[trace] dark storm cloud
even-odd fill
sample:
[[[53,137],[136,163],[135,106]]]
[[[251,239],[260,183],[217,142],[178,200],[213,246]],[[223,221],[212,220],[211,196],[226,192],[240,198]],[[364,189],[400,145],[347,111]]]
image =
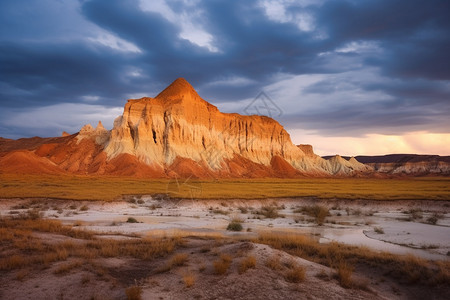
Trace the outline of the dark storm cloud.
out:
[[[122,106],[125,98],[132,94],[145,94],[152,96],[177,77],[183,76],[195,86],[202,96],[217,103],[250,99],[276,80],[278,74],[298,75],[307,74],[336,74],[332,80],[326,78],[304,89],[304,94],[320,96],[358,88],[360,92],[385,94],[390,100],[378,103],[368,102],[325,106],[307,114],[286,115],[281,121],[307,128],[316,129],[325,134],[333,134],[337,129],[368,128],[375,131],[388,126],[402,128],[420,126],[425,130],[449,124],[442,112],[449,112],[450,100],[449,82],[450,76],[450,2],[444,0],[424,1],[410,0],[326,1],[322,4],[304,6],[293,4],[285,8],[286,20],[274,20],[268,17],[261,3],[254,1],[200,1],[195,7],[179,0],[167,3],[179,20],[170,20],[160,13],[143,10],[137,1],[97,0],[74,2],[43,1],[1,1],[0,6],[0,110],[6,111],[11,108],[39,107],[61,103],[77,103],[95,99],[95,105]],[[212,51],[180,37],[182,30],[182,16],[196,16],[192,21],[211,35],[210,45],[218,51]],[[106,32],[136,46],[139,50],[129,51],[95,42],[95,36]],[[339,74],[372,68],[380,80],[367,76],[352,80]],[[304,14],[311,17],[311,30],[301,30],[295,21]],[[356,49],[360,43],[370,43],[369,51]],[[285,101],[302,103],[301,97],[294,97]],[[233,78],[243,79],[241,84],[232,83]],[[328,121],[318,124],[317,119]],[[21,133],[28,136],[25,128]]]
[[[206,12],[206,16],[202,20],[198,20],[214,37],[213,45],[219,49],[218,53],[213,53],[186,40],[177,38],[180,30],[157,13],[143,12],[135,5],[118,1],[90,1],[83,6],[83,12],[89,20],[104,28],[114,32],[124,39],[131,41],[145,51],[140,60],[147,64],[153,75],[161,81],[168,81],[173,80],[175,74],[185,74],[194,85],[200,86],[213,80],[225,76],[239,76],[254,79],[260,81],[259,90],[267,81],[276,72],[299,73],[306,62],[315,55],[316,46],[307,41],[312,39],[300,31],[294,24],[287,24],[275,23],[267,19],[263,10],[254,3],[248,2],[243,3],[226,1],[206,1],[201,5]],[[184,10],[179,5],[177,10]]]
[[[386,52],[384,56],[372,61],[373,64],[378,65],[387,73],[392,75],[410,77],[423,77],[436,79],[450,79],[450,62],[448,55],[450,48],[450,2],[445,0],[423,1],[418,0],[404,1],[395,0],[391,1],[329,1],[316,12],[317,20],[328,34],[331,41],[338,45],[346,42],[362,40],[372,40],[379,41]]]
[[[124,82],[121,76],[126,68],[126,59],[107,51],[102,51],[101,47],[96,49],[91,48],[83,43],[51,44],[29,43],[25,46],[11,43],[3,43],[0,47],[0,79],[16,89],[27,92],[27,96],[18,98],[16,93],[10,93],[6,86],[2,99],[2,105],[9,106],[36,106],[52,104],[63,102],[79,102],[81,97],[85,95],[96,95],[105,99],[114,99],[116,94],[123,94],[129,87],[128,83]],[[119,105],[119,101],[113,104]]]

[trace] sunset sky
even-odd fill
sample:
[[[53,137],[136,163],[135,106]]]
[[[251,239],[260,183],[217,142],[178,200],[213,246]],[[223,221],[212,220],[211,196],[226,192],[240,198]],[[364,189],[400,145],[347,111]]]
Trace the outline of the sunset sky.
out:
[[[263,90],[280,111],[273,116],[288,130],[294,143],[312,143],[317,154],[368,155],[395,153],[450,154],[450,0],[387,0],[213,1],[195,1],[40,0],[28,1],[0,0],[0,136],[8,138],[39,136],[59,136],[63,130],[74,134],[86,123],[96,124],[100,119],[109,130],[115,117],[122,113],[126,99],[155,95],[179,76],[187,79],[203,98],[225,112],[247,113],[246,109]]]

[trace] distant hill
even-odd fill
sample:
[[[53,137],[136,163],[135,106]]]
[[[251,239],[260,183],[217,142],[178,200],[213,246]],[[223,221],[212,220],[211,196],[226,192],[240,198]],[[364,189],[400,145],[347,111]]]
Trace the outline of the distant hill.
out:
[[[422,175],[450,175],[450,156],[429,155],[407,154],[388,154],[390,155],[370,156],[355,156],[356,160],[367,165],[372,167],[376,171],[384,173],[397,174]],[[323,156],[322,158],[329,160],[335,156]],[[343,158],[350,160],[349,156],[343,156]]]

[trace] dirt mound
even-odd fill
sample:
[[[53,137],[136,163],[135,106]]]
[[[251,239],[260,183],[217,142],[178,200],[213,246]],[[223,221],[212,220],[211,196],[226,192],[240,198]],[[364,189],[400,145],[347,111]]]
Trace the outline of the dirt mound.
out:
[[[120,156],[116,157],[107,162],[105,173],[108,174],[122,176],[146,177],[149,178],[162,178],[167,177],[165,174],[164,169],[157,166],[150,166],[139,161],[135,156],[128,154],[121,154]],[[104,154],[106,160],[106,155]]]
[[[294,177],[297,175],[299,175],[299,171],[294,168],[285,160],[282,157],[278,156],[274,156],[271,161],[271,166],[276,174],[280,177]]]
[[[30,151],[24,150],[17,151],[11,152],[0,158],[0,172],[3,173],[28,174],[61,174],[66,173],[48,160],[37,155]]]

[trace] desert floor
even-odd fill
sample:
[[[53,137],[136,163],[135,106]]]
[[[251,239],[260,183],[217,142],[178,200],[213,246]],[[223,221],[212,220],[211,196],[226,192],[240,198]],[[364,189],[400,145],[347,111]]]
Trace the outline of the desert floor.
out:
[[[120,202],[78,201],[47,199],[0,199],[0,212],[3,224],[0,272],[0,299],[90,299],[131,299],[140,292],[142,299],[325,299],[402,299],[421,298],[448,299],[450,292],[449,262],[450,258],[450,205],[447,201],[403,200],[390,201],[350,200],[322,200],[302,198],[243,200],[220,200],[170,199],[155,195],[125,196]],[[165,251],[151,257],[127,252],[121,248],[131,243],[151,239],[157,244],[172,238],[178,240]],[[67,254],[43,262],[32,257],[45,255],[47,245],[63,249]],[[309,254],[304,246],[274,243],[273,237],[300,240],[317,248]],[[34,219],[45,222],[57,222],[64,230],[21,224]],[[416,269],[423,267],[436,277],[430,280],[422,275],[410,276],[408,268]],[[19,228],[30,231],[29,235],[19,232],[8,240],[7,234]],[[242,225],[242,231],[226,230],[232,222]],[[397,267],[384,266],[388,262],[393,265],[400,262],[405,271],[396,274]],[[323,223],[312,208],[320,208],[325,212]],[[11,257],[31,257],[19,263],[10,262]],[[375,253],[370,258],[356,259],[362,252]],[[100,251],[86,254],[79,251],[92,247]],[[78,237],[76,232],[89,232],[89,237]],[[99,244],[111,242],[110,251]],[[24,243],[44,245],[37,247],[20,245]],[[344,253],[344,245],[352,245],[351,249]],[[4,220],[15,220],[19,223],[9,224]]]

